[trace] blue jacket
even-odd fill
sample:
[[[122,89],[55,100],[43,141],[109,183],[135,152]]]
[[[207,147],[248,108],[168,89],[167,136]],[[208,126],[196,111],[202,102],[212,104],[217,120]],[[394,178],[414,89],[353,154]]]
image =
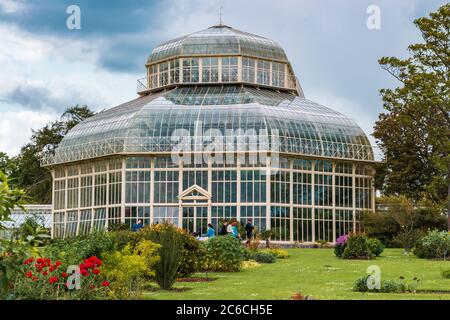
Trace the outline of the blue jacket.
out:
[[[215,230],[212,228],[208,227],[206,235],[203,235],[209,238],[211,238],[215,237]]]
[[[143,225],[142,223],[140,224],[137,223],[132,226],[132,231],[134,232],[138,232],[142,227],[143,229]]]
[[[233,236],[233,237],[238,238],[239,235],[237,226],[232,226]]]

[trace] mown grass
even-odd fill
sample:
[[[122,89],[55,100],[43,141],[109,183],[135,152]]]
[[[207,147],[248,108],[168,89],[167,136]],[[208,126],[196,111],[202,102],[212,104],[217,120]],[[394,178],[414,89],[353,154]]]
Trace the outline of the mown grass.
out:
[[[419,259],[412,254],[404,255],[401,249],[386,249],[381,256],[374,260],[343,260],[335,257],[332,249],[289,249],[290,257],[286,259],[280,260],[273,264],[268,264],[234,273],[223,273],[197,274],[196,277],[210,276],[218,279],[210,282],[188,282],[176,283],[175,287],[183,290],[170,291],[150,290],[144,293],[145,299],[163,299],[224,300],[249,299],[289,299],[296,291],[315,299],[441,299],[450,300],[450,279],[444,279],[441,275],[441,270],[450,268],[450,261],[434,261]],[[369,265],[376,265],[380,267],[382,279],[397,279],[401,276],[408,280],[417,277],[421,279],[416,293],[361,293],[353,291],[353,285],[356,279],[365,274],[366,270]],[[424,293],[419,291],[432,291],[440,293]]]

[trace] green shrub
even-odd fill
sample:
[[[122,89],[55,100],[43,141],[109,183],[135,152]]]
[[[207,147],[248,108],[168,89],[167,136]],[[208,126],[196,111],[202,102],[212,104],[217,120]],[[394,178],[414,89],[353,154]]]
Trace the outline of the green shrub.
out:
[[[354,285],[353,290],[357,292],[371,292],[394,293],[417,292],[415,291],[420,281],[418,278],[414,277],[411,281],[407,281],[402,277],[400,277],[400,280],[392,280],[388,279],[386,280],[382,280],[379,288],[375,288],[369,289],[367,285],[367,282],[370,275],[366,274],[355,281]]]
[[[230,236],[221,236],[219,237],[212,238],[203,243],[205,253],[203,259],[203,269],[206,271],[222,271],[226,272],[239,271],[241,267],[241,264],[244,260],[246,256],[246,250],[238,240]]]
[[[371,252],[374,256],[379,256],[384,250],[384,246],[381,242],[381,241],[375,238],[370,238],[366,241],[368,241],[368,245]]]
[[[159,224],[155,224],[145,227],[139,232],[131,233],[136,235],[135,237],[147,239],[159,243],[159,238],[161,233],[167,231],[168,228],[176,231],[175,236],[178,238],[182,245],[181,254],[180,265],[178,269],[177,276],[179,278],[187,277],[200,270],[202,262],[201,261],[204,253],[199,241],[194,237],[181,229],[176,227],[169,223],[165,222]]]
[[[144,238],[140,233],[136,232],[132,232],[129,230],[116,230],[118,231],[109,232],[109,236],[111,240],[114,245],[114,250],[120,251],[121,250],[128,244],[135,245]]]
[[[434,259],[445,259],[449,256],[450,252],[450,236],[448,232],[446,231],[431,230],[433,231],[428,231],[427,235],[419,239],[416,243],[414,253],[417,257],[421,258]]]
[[[177,273],[180,266],[183,245],[178,228],[166,223],[160,228],[161,230],[153,233],[153,235],[155,242],[161,245],[159,252],[160,259],[156,265],[156,273],[155,277],[156,281],[162,290],[167,290],[171,289],[177,278]]]
[[[257,252],[252,254],[252,259],[260,263],[274,263],[276,262],[276,258],[275,257],[272,253],[264,252]]]
[[[63,260],[69,265],[75,265],[84,259],[93,256],[103,258],[104,254],[114,251],[115,248],[114,243],[110,237],[106,232],[94,232],[85,236],[81,236],[67,239],[56,239],[49,245],[45,247],[44,252],[49,258]]]
[[[406,231],[400,231],[394,238],[392,242],[392,244],[396,246],[397,247],[403,248],[405,252],[410,252],[414,247],[416,243],[420,238],[424,236],[425,232],[423,230],[417,229],[412,229],[414,230]]]
[[[342,255],[347,245],[348,237],[350,237],[346,234],[342,235],[336,239],[334,250],[334,253],[337,257],[342,258]]]
[[[334,250],[334,252],[335,256],[341,258],[343,253],[346,246],[345,244],[338,244],[340,245],[335,245]]]
[[[342,254],[342,259],[372,259],[373,257],[371,250],[370,250],[367,237],[363,235],[351,235],[348,239],[346,247]]]
[[[126,223],[113,223],[115,224],[111,224],[108,226],[108,230],[109,232],[122,231],[130,231],[130,225]]]
[[[273,255],[275,258],[280,259],[284,259],[289,257],[289,253],[288,250],[284,249],[276,248],[269,248],[271,249],[263,250],[263,252],[267,252]]]
[[[14,240],[8,241],[0,239],[0,300],[5,300],[10,298],[10,293],[11,285],[16,277],[22,274],[21,266],[23,262],[31,253],[31,246],[27,243],[19,242]]]
[[[26,218],[26,220],[22,223],[18,229],[14,231],[14,237],[18,240],[27,241],[33,246],[40,246],[48,244],[50,238],[50,229],[45,227],[45,222],[43,218],[36,215],[32,215]]]
[[[450,279],[450,269],[445,269],[447,270],[442,270],[441,273],[442,277],[446,279]]]
[[[380,292],[387,293],[402,293],[407,292],[407,290],[406,285],[402,282],[397,281],[387,279],[389,280],[386,280],[382,281]]]
[[[188,277],[201,269],[202,261],[202,257],[205,253],[199,241],[194,237],[184,232],[181,237],[183,250],[182,248],[180,266],[177,275],[178,278]]]
[[[378,201],[383,204],[387,204],[387,210],[383,210],[374,212],[370,210],[361,213],[361,224],[368,237],[372,238],[374,237],[378,239],[387,247],[400,247],[408,249],[412,240],[412,247],[417,239],[413,238],[421,233],[425,234],[430,229],[447,230],[447,217],[442,214],[442,210],[440,206],[427,199],[421,200],[418,203],[408,199],[405,201],[404,197],[394,196],[389,197],[381,197]],[[406,226],[404,221],[408,221],[410,217],[414,217],[413,232],[406,233],[402,232],[402,225]],[[410,212],[404,212],[408,207],[413,209]],[[407,219],[400,220],[402,217]]]
[[[369,290],[367,285],[367,281],[370,275],[367,274],[357,279],[354,284],[353,290],[357,292],[366,292]]]
[[[158,253],[159,245],[147,240],[142,240],[134,246],[129,244],[119,251],[106,254],[101,269],[105,277],[111,282],[110,287],[110,297],[116,299],[128,299],[139,296],[146,280],[150,277],[155,276],[155,265],[159,259]]]

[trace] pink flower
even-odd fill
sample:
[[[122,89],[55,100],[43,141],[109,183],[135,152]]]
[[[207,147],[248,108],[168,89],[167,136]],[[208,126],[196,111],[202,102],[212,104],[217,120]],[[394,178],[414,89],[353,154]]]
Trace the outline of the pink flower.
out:
[[[342,245],[346,243],[348,239],[348,235],[344,235],[340,236],[340,237],[336,239],[336,244],[338,245]]]

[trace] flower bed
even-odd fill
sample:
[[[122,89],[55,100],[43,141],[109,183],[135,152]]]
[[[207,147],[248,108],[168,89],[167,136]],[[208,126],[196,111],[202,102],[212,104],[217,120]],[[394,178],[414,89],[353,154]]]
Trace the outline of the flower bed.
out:
[[[99,268],[103,262],[96,257],[92,256],[79,265],[79,274],[73,273],[69,274],[62,262],[58,260],[53,261],[49,258],[30,258],[24,261],[21,267],[22,271],[16,278],[12,286],[12,297],[15,299],[101,299],[106,297],[108,292],[109,282],[101,277]],[[79,280],[79,285],[76,285],[77,281],[77,276]],[[71,268],[71,270],[76,270],[76,268]]]

